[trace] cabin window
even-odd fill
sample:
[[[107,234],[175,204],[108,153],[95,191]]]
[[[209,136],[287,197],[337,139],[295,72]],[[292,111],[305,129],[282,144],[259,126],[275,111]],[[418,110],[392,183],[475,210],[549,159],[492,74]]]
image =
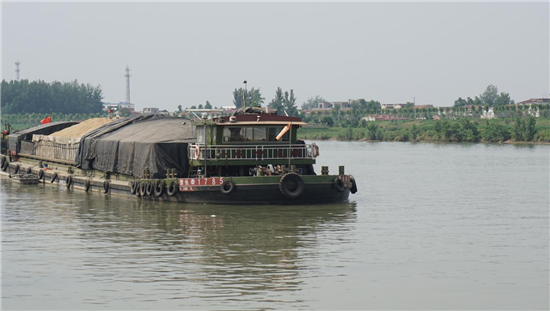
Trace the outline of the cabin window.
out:
[[[196,129],[196,143],[201,144],[205,143],[205,127],[203,126],[197,126]]]
[[[252,127],[245,127],[225,126],[223,132],[223,142],[241,142],[268,141],[277,142],[276,137],[282,130],[284,126],[270,127],[260,127],[256,126]],[[290,132],[287,132],[283,137],[281,141],[288,141]]]
[[[269,127],[268,130],[268,141],[277,141],[276,138],[279,133],[283,130],[284,126],[280,126],[278,127]],[[283,136],[281,140],[279,141],[288,141],[289,139],[290,131],[287,131]]]

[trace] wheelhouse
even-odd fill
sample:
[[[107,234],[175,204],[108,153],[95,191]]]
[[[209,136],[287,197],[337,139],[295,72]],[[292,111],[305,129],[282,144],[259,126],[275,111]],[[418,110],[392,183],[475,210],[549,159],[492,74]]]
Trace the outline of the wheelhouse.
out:
[[[188,146],[188,156],[190,160],[190,176],[212,177],[217,176],[251,176],[256,168],[263,167],[268,168],[268,172],[275,172],[277,167],[284,166],[289,168],[293,166],[298,173],[305,175],[313,175],[313,165],[318,154],[318,147],[314,144],[306,144],[302,141],[297,139],[297,132],[300,127],[306,124],[299,118],[273,115],[269,114],[244,114],[210,119],[202,119],[198,122],[194,122],[196,142]]]

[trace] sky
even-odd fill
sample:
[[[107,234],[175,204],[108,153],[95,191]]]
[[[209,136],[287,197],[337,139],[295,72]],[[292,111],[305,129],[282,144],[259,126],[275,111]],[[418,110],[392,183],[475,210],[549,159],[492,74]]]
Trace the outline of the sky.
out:
[[[400,103],[414,100],[417,105],[451,106],[458,97],[478,96],[492,83],[501,91],[508,92],[515,101],[550,96],[549,32],[549,3],[238,3],[3,3],[2,8],[2,79],[15,80],[15,60],[21,61],[21,79],[53,81],[73,81],[101,85],[106,103],[126,101],[125,67],[131,68],[131,101],[139,111],[144,107],[156,107],[173,111],[181,104],[184,108],[210,101],[213,106],[232,106],[233,89],[243,87],[243,80],[248,80],[248,88],[259,88],[268,103],[273,99],[277,86],[286,91],[293,89],[300,105],[308,98],[319,95],[329,101],[343,101],[360,98],[377,100],[383,103]]]

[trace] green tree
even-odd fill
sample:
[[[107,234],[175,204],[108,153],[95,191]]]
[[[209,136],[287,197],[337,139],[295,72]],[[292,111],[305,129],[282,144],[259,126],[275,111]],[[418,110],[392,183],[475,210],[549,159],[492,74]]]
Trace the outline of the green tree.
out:
[[[482,134],[483,140],[487,142],[501,142],[509,140],[511,137],[511,135],[509,131],[504,125],[496,123],[490,123],[488,120],[485,127],[485,129]]]
[[[284,100],[285,100],[282,89],[279,86],[276,91],[275,96],[269,104],[269,107],[275,110],[276,110],[279,115],[284,115]]]
[[[322,118],[321,123],[324,125],[328,125],[326,126],[333,127],[334,125],[334,121],[330,116],[326,116]]]
[[[496,98],[494,102],[494,106],[500,106],[500,107],[512,104],[514,104],[514,102],[515,101],[511,100],[509,93],[507,93],[501,92]]]
[[[212,109],[212,106],[208,100],[207,100],[205,105],[204,108],[207,109]]]
[[[288,115],[289,116],[298,116],[298,112],[296,102],[296,97],[295,97],[293,89],[292,90],[291,88],[290,93],[287,91],[285,91],[284,99],[283,103],[284,109]]]
[[[259,88],[257,89],[253,88],[248,90],[241,88],[234,90],[233,95],[234,99],[233,100],[234,105],[238,108],[245,106],[249,107],[254,106],[261,106],[264,102],[265,98],[262,97],[261,92]]]
[[[489,85],[486,89],[483,94],[480,95],[480,100],[482,101],[483,105],[486,105],[490,107],[493,106],[498,96],[498,89],[497,87],[493,85]]]
[[[48,83],[44,81],[40,80],[30,82],[29,80],[11,81],[2,80],[1,87],[1,105],[2,113],[6,114],[23,113],[51,113],[55,112],[74,113],[80,113],[101,112],[103,107],[102,102],[102,91],[100,86],[95,87],[89,84],[80,84],[75,80],[71,82],[54,82]]]
[[[454,107],[462,107],[467,105],[467,101],[463,99],[460,96],[454,103]]]
[[[265,99],[261,94],[260,88],[257,89],[253,88],[246,94],[247,102],[247,106],[261,106],[264,102]]]

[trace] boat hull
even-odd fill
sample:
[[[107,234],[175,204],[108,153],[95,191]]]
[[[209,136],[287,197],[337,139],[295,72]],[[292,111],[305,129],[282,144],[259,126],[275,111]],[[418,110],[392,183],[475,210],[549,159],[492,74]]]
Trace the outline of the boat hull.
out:
[[[148,200],[165,202],[219,204],[257,205],[262,204],[292,205],[324,204],[344,202],[348,201],[351,187],[349,180],[349,175],[316,175],[302,176],[304,183],[304,190],[299,196],[291,198],[284,195],[280,188],[281,176],[243,177],[186,178],[181,178],[169,180],[165,180],[167,187],[172,180],[178,182],[178,191],[173,195],[168,195],[166,189],[160,197],[153,194],[141,196],[132,192],[129,181],[119,180],[109,180],[108,187],[105,187],[105,179],[76,174],[70,174],[63,170],[45,170],[40,180],[41,184],[65,187],[72,190],[108,195],[117,195],[131,197],[141,200]],[[15,172],[16,166],[20,167],[16,170],[26,172],[29,168],[31,173],[39,175],[41,169],[31,163],[16,162],[10,164],[4,174],[8,175]],[[222,181],[231,181],[234,185],[234,189],[229,193],[222,191]],[[333,181],[339,178],[344,180],[344,188],[338,188]],[[193,186],[187,186],[186,182],[196,182]]]

